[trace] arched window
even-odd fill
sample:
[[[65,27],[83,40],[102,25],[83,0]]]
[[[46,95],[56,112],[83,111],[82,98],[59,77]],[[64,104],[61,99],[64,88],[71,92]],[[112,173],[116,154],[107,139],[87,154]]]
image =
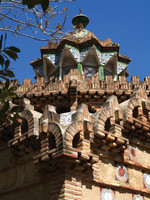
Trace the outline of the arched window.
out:
[[[65,47],[64,49],[60,63],[60,73],[62,78],[69,73],[71,69],[77,69],[77,61],[69,49]]]
[[[49,150],[51,150],[55,148],[56,148],[56,143],[54,135],[51,133],[49,133],[49,138],[48,136],[49,144]]]
[[[78,148],[79,147],[80,139],[80,134],[78,133],[74,136],[73,141],[73,146],[74,148]]]
[[[26,119],[23,119],[21,123],[21,134],[23,134],[27,132],[28,132],[29,128],[28,127],[28,123]]]
[[[83,68],[83,72],[85,76],[86,79],[91,79],[92,75],[96,75],[99,71],[100,62],[99,61],[96,51],[95,47],[91,47],[84,59],[83,58],[82,64]]]

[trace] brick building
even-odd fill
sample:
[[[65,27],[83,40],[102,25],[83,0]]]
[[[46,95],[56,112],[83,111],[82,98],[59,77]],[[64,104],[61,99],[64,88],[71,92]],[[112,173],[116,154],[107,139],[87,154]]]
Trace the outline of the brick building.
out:
[[[131,60],[127,57],[120,54],[119,45],[108,39],[104,41],[99,40],[94,34],[85,29],[90,20],[85,15],[79,14],[73,18],[72,22],[74,26],[74,30],[57,43],[49,42],[47,46],[41,47],[41,58],[30,62],[35,72],[36,83],[33,84],[30,79],[25,79],[21,86],[17,81],[12,81],[11,85],[17,85],[17,93],[18,97],[13,100],[13,104],[20,104],[24,105],[24,110],[20,115],[24,118],[18,127],[11,126],[0,130],[0,200],[42,200],[92,200],[146,200],[150,199],[150,114],[150,77],[146,77],[142,83],[137,76],[132,77],[130,83],[125,79],[128,75],[126,70]]]

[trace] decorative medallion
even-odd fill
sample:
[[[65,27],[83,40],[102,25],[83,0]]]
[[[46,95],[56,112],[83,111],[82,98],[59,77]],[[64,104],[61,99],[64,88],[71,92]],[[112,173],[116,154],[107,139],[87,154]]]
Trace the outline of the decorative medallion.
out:
[[[136,152],[137,154],[136,149],[137,148],[135,148],[131,146],[130,145],[129,151],[129,155],[131,160],[133,160],[136,156]]]
[[[150,174],[144,174],[144,183],[147,188],[150,188]]]
[[[133,200],[143,200],[143,197],[140,195],[134,195]]]
[[[115,199],[113,191],[109,189],[103,189],[102,192],[101,199],[104,200],[114,200]]]
[[[116,167],[116,179],[120,181],[127,182],[128,178],[127,168],[121,164],[118,164]]]

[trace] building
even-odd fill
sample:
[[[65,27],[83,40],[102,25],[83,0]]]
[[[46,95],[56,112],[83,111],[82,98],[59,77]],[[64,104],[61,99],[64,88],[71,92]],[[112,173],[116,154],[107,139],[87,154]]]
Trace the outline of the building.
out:
[[[150,77],[145,77],[145,81],[141,83],[138,76],[133,76],[130,83],[125,79],[128,75],[126,70],[131,60],[127,57],[120,54],[119,45],[108,39],[104,41],[99,40],[94,34],[85,29],[89,21],[85,15],[79,14],[73,18],[72,22],[74,26],[74,30],[57,43],[51,42],[46,46],[41,48],[41,58],[30,62],[35,72],[36,83],[33,84],[30,79],[25,79],[23,84],[19,85],[17,81],[10,83],[18,86],[17,92],[18,97],[13,100],[13,104],[20,104],[24,105],[24,110],[21,114],[23,119],[20,125],[16,127],[9,127],[5,129],[1,129],[0,164],[0,200],[30,200],[92,200],[150,200],[150,102],[149,98],[150,94]]]

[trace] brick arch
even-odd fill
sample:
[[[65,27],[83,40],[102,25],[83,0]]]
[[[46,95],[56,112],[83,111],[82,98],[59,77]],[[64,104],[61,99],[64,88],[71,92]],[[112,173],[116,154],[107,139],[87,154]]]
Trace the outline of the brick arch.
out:
[[[72,147],[73,144],[72,144],[74,136],[78,133],[80,132],[79,128],[77,124],[77,123],[74,122],[68,126],[65,132],[64,140],[66,145],[70,147]]]
[[[128,102],[126,109],[124,110],[126,118],[127,119],[130,115],[132,118],[132,115],[134,108],[139,107],[141,107],[142,106],[140,98],[134,97],[135,98],[131,98]]]
[[[56,144],[56,148],[58,149],[62,148],[63,144],[63,138],[61,129],[57,123],[53,122],[49,122],[48,127],[47,137],[48,135],[49,137],[49,133],[53,134],[53,135],[55,139]]]
[[[105,130],[105,126],[106,122],[108,119],[113,117],[112,113],[111,108],[105,108],[101,110],[98,115],[96,119],[94,119],[94,131],[96,135],[97,133],[97,131]]]
[[[27,120],[28,126],[28,130],[30,130],[34,129],[34,118],[33,114],[30,110],[26,109],[24,109],[24,110],[21,114],[22,117]]]

